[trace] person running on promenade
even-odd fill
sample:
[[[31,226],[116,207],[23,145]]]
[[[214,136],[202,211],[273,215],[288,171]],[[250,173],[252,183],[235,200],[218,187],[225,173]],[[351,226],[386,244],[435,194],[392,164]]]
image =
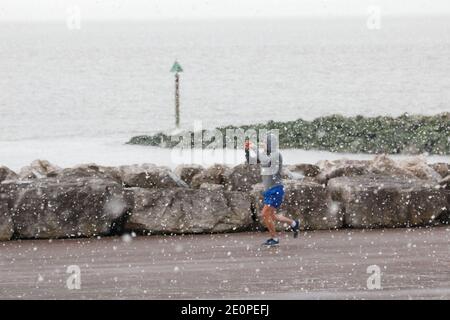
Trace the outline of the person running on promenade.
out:
[[[259,163],[261,167],[262,182],[264,186],[264,205],[262,211],[262,216],[264,224],[267,228],[271,237],[262,245],[271,246],[275,246],[279,244],[279,239],[276,232],[275,221],[288,223],[294,234],[294,238],[297,238],[300,225],[299,220],[293,220],[276,212],[283,202],[284,192],[284,188],[282,178],[282,173],[283,159],[278,147],[278,140],[276,135],[272,133],[268,133],[265,143],[262,143],[262,150],[257,149],[248,141],[245,142],[245,149],[247,162],[252,164]],[[251,151],[257,155],[250,154]]]

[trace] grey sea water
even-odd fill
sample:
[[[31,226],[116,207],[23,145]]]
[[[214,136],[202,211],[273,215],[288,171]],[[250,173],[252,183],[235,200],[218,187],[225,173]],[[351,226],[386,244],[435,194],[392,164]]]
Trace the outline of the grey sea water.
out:
[[[195,120],[202,120],[205,126],[251,123],[272,120],[308,119],[335,113],[347,115],[398,115],[404,113],[434,114],[450,110],[450,18],[446,17],[382,18],[381,30],[368,30],[365,18],[262,20],[124,22],[83,22],[80,30],[69,30],[64,23],[0,23],[0,141],[73,137],[97,137],[126,136],[173,128],[174,117],[173,94],[174,79],[169,70],[174,60],[178,59],[185,71],[181,76],[182,125],[189,128]]]

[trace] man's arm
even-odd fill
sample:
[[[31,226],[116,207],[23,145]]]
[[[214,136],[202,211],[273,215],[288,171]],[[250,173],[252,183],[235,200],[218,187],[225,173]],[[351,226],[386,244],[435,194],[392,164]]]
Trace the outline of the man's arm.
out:
[[[260,150],[254,145],[249,141],[247,139],[244,146],[247,163],[252,164],[260,164],[267,167],[270,166],[272,158],[265,153]]]
[[[246,140],[244,146],[246,161],[249,164],[255,164],[259,163],[257,151],[253,144],[248,140]]]

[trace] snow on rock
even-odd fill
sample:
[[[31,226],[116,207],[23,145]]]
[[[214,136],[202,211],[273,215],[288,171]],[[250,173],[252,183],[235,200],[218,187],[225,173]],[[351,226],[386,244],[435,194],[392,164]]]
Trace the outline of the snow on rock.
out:
[[[4,166],[0,166],[0,182],[7,180],[16,180],[18,177],[18,175],[14,172],[8,168]]]
[[[177,166],[174,171],[175,174],[180,177],[183,181],[189,185],[191,185],[193,177],[198,174],[199,174],[205,170],[202,166],[194,164],[189,165],[185,165],[183,164],[178,166]]]
[[[298,173],[305,177],[316,177],[320,172],[320,167],[316,165],[310,164],[295,164],[293,165],[289,165],[285,167],[289,170],[289,171],[294,173]]]
[[[349,177],[369,175],[371,174],[393,176],[401,177],[405,179],[416,178],[424,180],[440,181],[441,177],[433,168],[426,163],[426,159],[422,157],[417,157],[396,161],[385,155],[378,155],[372,160],[353,160],[343,159],[331,161],[325,160],[318,163],[321,171],[316,177],[317,182],[326,184],[331,179],[339,177]]]
[[[260,166],[258,165],[251,165],[244,163],[245,164],[240,164],[233,167],[229,167],[224,165],[216,164],[208,168],[193,176],[191,182],[191,186],[194,188],[199,188],[205,185],[222,185],[227,191],[233,191],[250,192],[253,186],[261,181]]]
[[[14,226],[12,221],[12,217],[10,209],[12,196],[8,187],[0,184],[0,241],[10,240],[13,234],[14,230]]]
[[[4,204],[0,202],[0,241],[3,241],[10,240],[13,234],[14,230],[13,231],[13,226],[11,218],[8,213],[8,211],[3,209]]]
[[[200,185],[200,189],[205,189],[211,191],[223,191],[225,190],[225,186],[220,184],[207,183],[203,183]]]
[[[442,178],[444,178],[450,175],[450,166],[448,163],[444,163],[440,162],[442,163],[435,163],[430,165],[430,167],[434,169],[441,177]]]
[[[414,157],[414,158],[402,160],[398,161],[399,166],[404,169],[408,171],[416,177],[423,180],[428,180],[437,181],[441,180],[441,175],[437,172],[436,172],[434,168],[429,166],[426,161],[425,157]]]
[[[414,174],[403,167],[399,165],[399,163],[391,158],[385,155],[378,155],[372,160],[368,161],[368,171],[371,173],[383,175],[397,176],[406,178],[406,179],[414,177]]]
[[[251,198],[246,193],[200,189],[187,189],[183,188],[159,189],[131,188],[134,195],[134,207],[126,225],[126,229],[142,233],[189,233],[224,232],[248,229],[253,222],[251,210]]]
[[[126,197],[122,186],[113,180],[86,178],[59,180],[52,178],[35,180],[24,184],[17,184],[11,183],[10,187],[16,189],[12,210],[12,219],[17,236],[21,238],[49,238],[72,237],[89,237],[99,235],[108,235],[121,224],[123,218],[130,209],[129,201]]]
[[[320,169],[320,174],[316,175],[315,180],[321,184],[326,184],[330,179],[343,176],[354,176],[368,174],[369,170],[370,161],[366,160],[352,160],[342,159],[332,161],[326,160],[318,162],[317,166],[318,165]]]
[[[229,182],[228,177],[231,172],[231,168],[225,165],[220,164],[216,164],[212,166],[193,176],[191,183],[191,187],[198,188],[204,183],[221,184],[228,187]]]
[[[217,164],[207,168],[194,165],[181,165],[173,173],[169,168],[148,164],[111,167],[88,164],[62,169],[44,160],[37,160],[17,174],[5,167],[0,167],[0,240],[9,240],[12,236],[20,238],[50,238],[104,235],[114,234],[125,228],[143,233],[204,233],[259,229],[264,228],[258,219],[262,207],[262,189],[259,165],[241,164],[233,167]],[[301,164],[285,166],[290,175],[283,174],[285,187],[285,197],[280,212],[301,220],[301,229],[330,229],[347,227],[362,228],[431,225],[439,222],[448,223],[450,218],[450,177],[447,163],[428,165],[423,157],[395,161],[382,154],[371,160],[347,160],[321,161],[317,165]]]
[[[237,191],[247,192],[251,190],[253,186],[261,181],[260,166],[258,165],[252,165],[245,163],[246,164],[241,164],[234,167],[229,170],[226,178],[228,190]]]
[[[150,188],[170,188],[179,187],[177,177],[173,174],[169,168],[163,167],[159,167],[152,164],[143,164],[139,165],[131,165],[123,166],[119,167],[119,171],[120,177],[122,181],[125,185],[129,187]]]
[[[412,177],[417,178],[423,180],[430,180],[437,181],[440,179],[440,175],[431,167],[427,163],[425,158],[421,156],[396,161],[392,159],[385,155],[380,155],[374,158],[370,163],[369,170],[371,173],[385,175],[395,176],[407,178]]]
[[[23,180],[39,179],[49,177],[55,177],[61,170],[61,168],[57,166],[52,164],[46,160],[35,160],[28,166],[22,168],[19,173],[20,179]]]
[[[96,164],[82,164],[84,165],[79,165],[72,168],[66,168],[60,171],[57,177],[61,179],[74,178],[88,178],[107,179],[111,179],[121,183],[122,181],[119,169],[114,167],[110,167],[100,166]]]
[[[417,179],[404,179],[399,177],[382,175],[367,175],[365,176],[343,177],[331,179],[328,183],[328,188],[334,201],[341,203],[344,213],[344,225],[356,228],[393,227],[400,227],[426,225],[433,223],[446,209],[449,205],[447,201],[447,193],[434,182]]]
[[[337,205],[338,204],[332,202],[327,189],[324,185],[309,181],[285,180],[285,192],[284,201],[279,210],[280,212],[294,219],[299,219],[301,223],[301,229],[310,229],[315,230],[340,228],[343,224],[343,213]],[[260,183],[253,188],[252,194],[254,198],[256,210],[258,215],[260,214],[263,206],[263,195],[262,197],[263,186]],[[278,229],[284,229],[284,225],[277,225]],[[259,221],[263,220],[259,215]],[[259,227],[262,228],[261,224]]]
[[[446,189],[450,190],[450,175],[449,175],[443,179],[440,180],[439,184],[443,186]]]

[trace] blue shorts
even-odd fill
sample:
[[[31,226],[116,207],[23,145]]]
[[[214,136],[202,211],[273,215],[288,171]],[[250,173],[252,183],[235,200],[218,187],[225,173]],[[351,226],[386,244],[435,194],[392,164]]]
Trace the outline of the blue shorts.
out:
[[[270,206],[274,208],[279,208],[283,201],[284,193],[284,189],[283,185],[277,185],[273,187],[264,192],[263,191],[264,201],[264,205],[266,205]]]

